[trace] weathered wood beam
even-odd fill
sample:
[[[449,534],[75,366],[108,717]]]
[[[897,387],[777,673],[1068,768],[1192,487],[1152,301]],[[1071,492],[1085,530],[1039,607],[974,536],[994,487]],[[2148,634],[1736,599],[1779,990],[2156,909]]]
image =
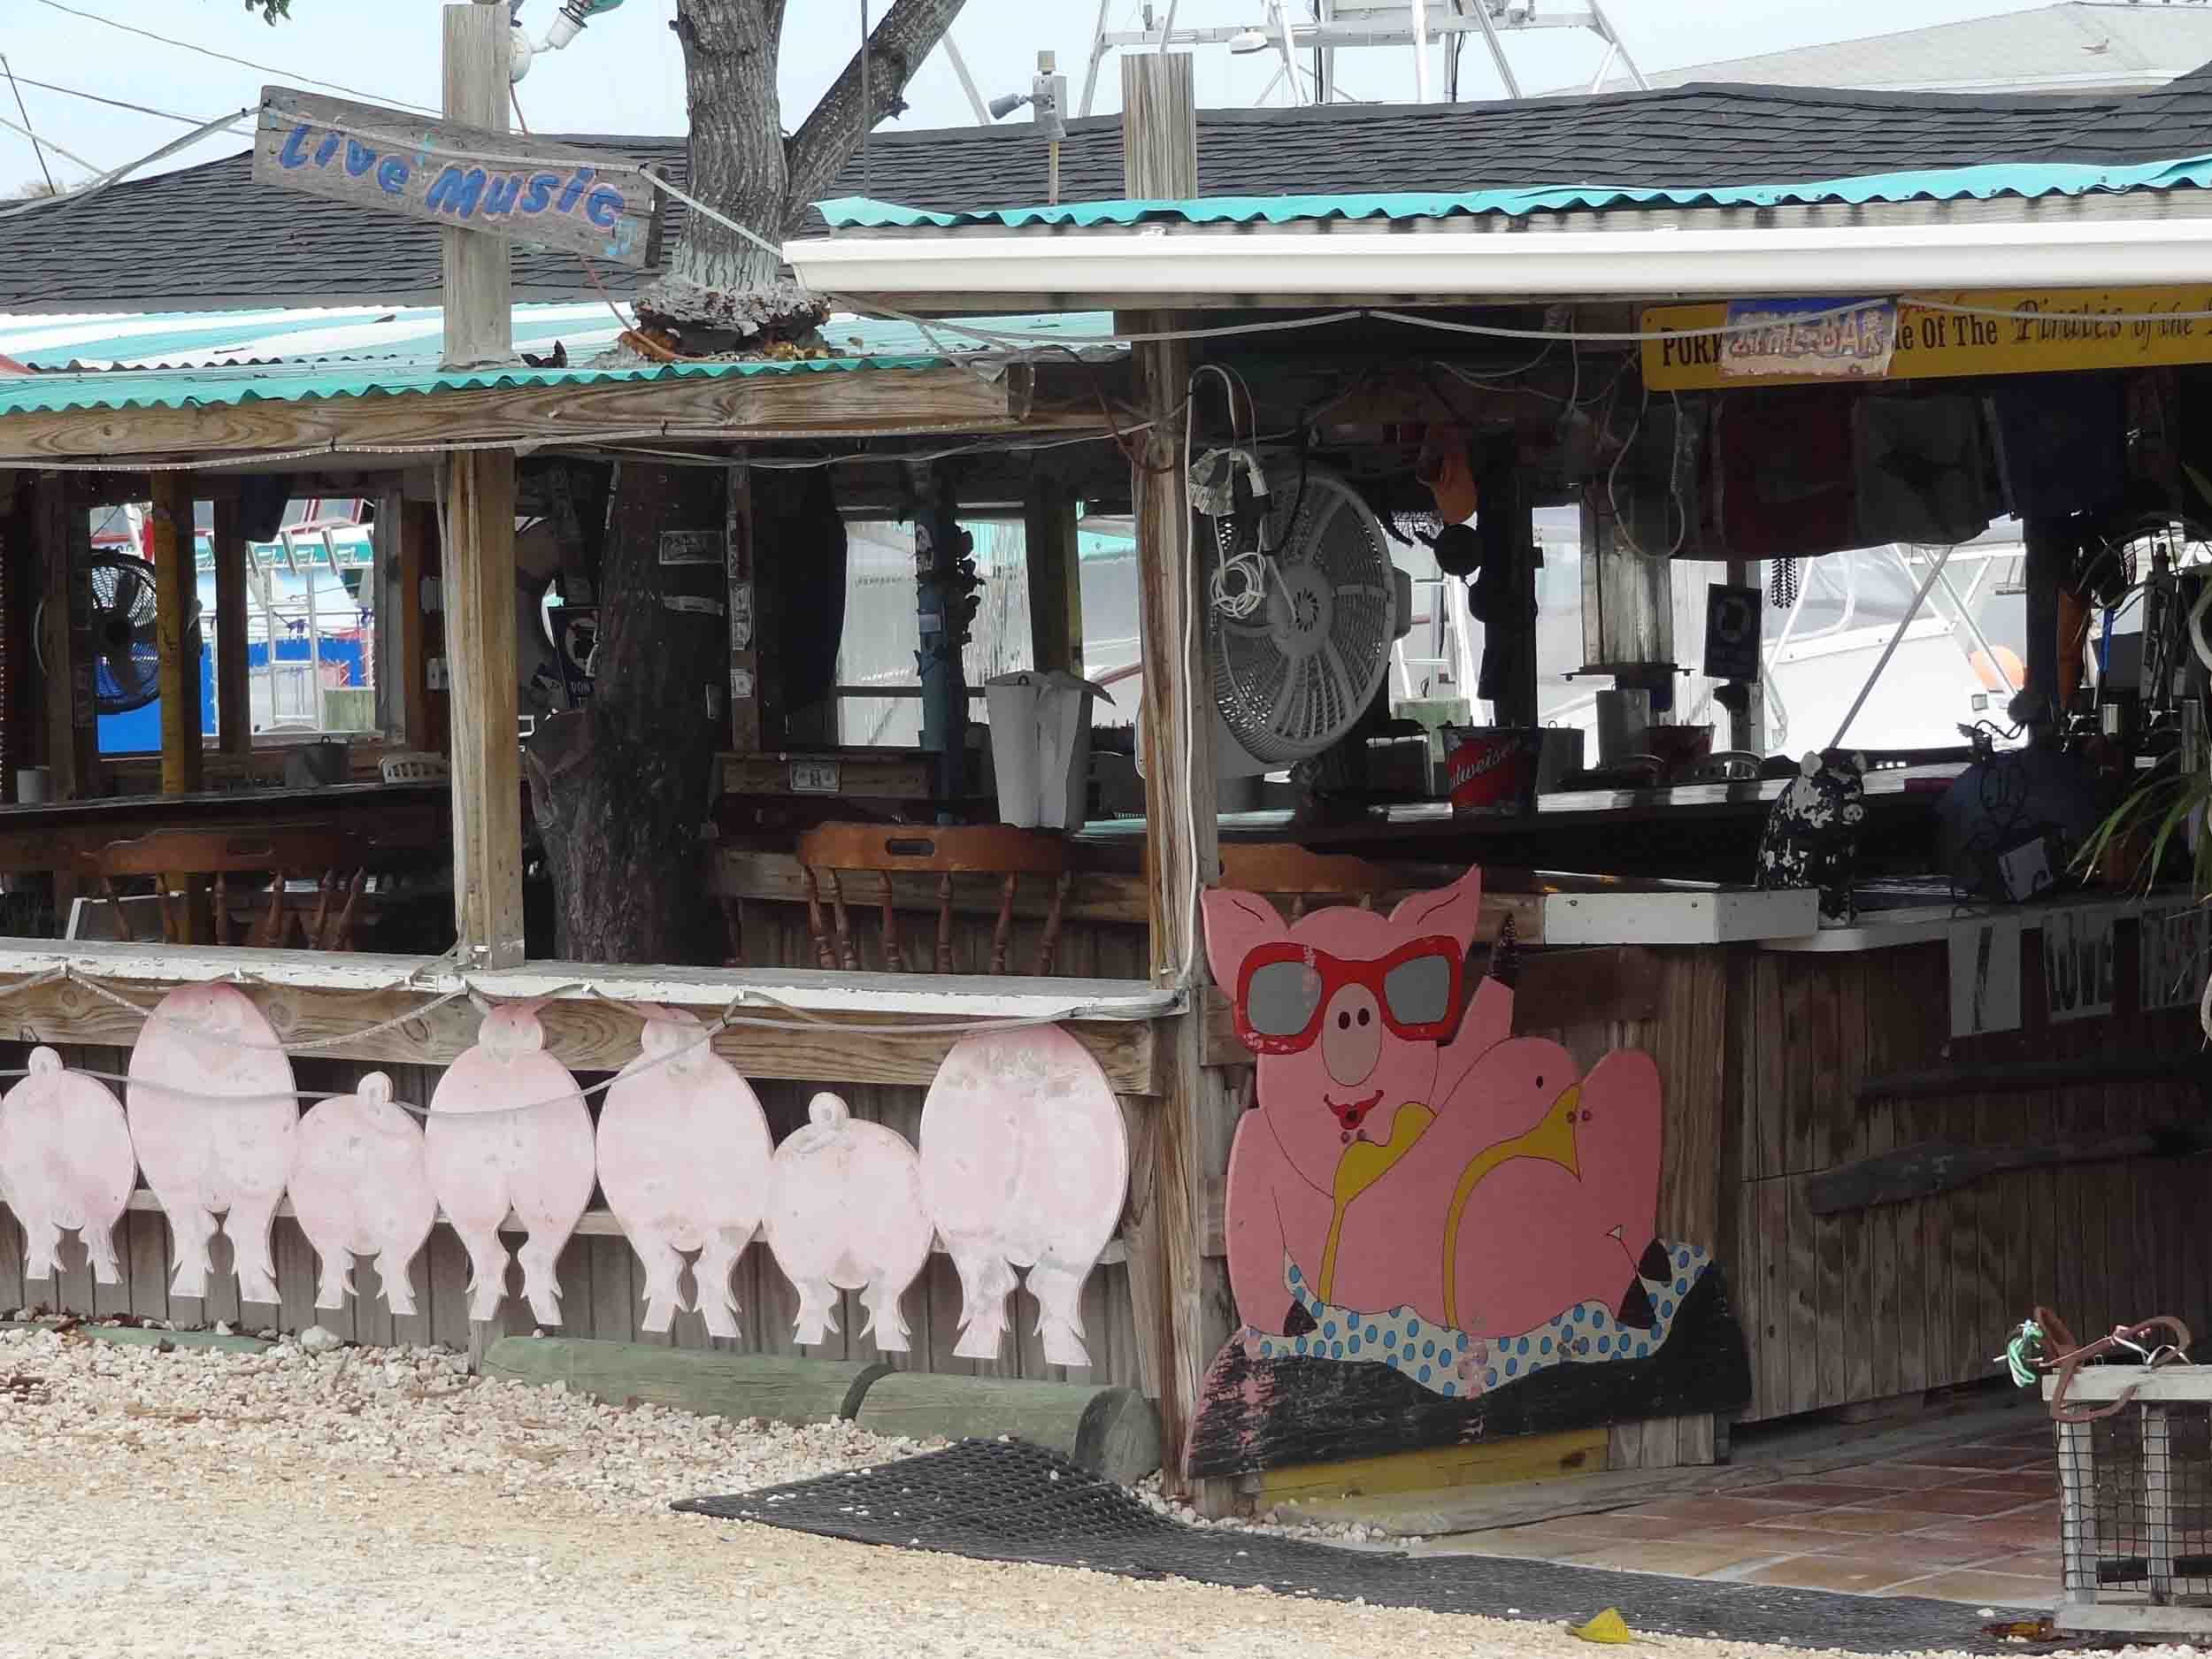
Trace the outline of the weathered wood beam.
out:
[[[461,946],[485,966],[510,966],[524,960],[520,761],[516,665],[515,457],[510,450],[457,452],[448,459],[444,595],[451,697],[454,837],[453,854],[457,929]]]
[[[240,507],[235,498],[212,502],[212,549],[216,577],[215,656],[219,745],[224,755],[242,756],[250,753],[253,736],[248,665],[248,566],[251,553],[241,528]]]
[[[1083,614],[1076,496],[1056,475],[1041,472],[1031,480],[1025,510],[1025,555],[1028,581],[1033,665],[1041,671],[1063,670],[1079,674],[1083,672]]]
[[[190,627],[197,600],[194,546],[194,501],[188,474],[165,472],[153,480],[152,529],[157,605],[157,638],[163,794],[193,793],[202,787],[201,682],[199,653]]]
[[[254,453],[317,447],[404,446],[427,453],[439,446],[468,443],[576,443],[589,440],[738,442],[936,433],[1093,429],[1102,425],[1096,407],[1026,414],[1013,374],[987,384],[966,368],[948,365],[921,369],[869,369],[743,374],[700,371],[675,377],[158,410],[85,410],[0,418],[0,458],[40,460],[218,455],[244,460]]]
[[[1191,611],[1201,601],[1177,411],[1187,396],[1191,355],[1183,342],[1162,341],[1133,348],[1137,406],[1151,426],[1133,480],[1139,571],[1141,653],[1145,670],[1140,718],[1145,746],[1152,979],[1159,987],[1202,984],[1199,895],[1221,875],[1213,761],[1210,659]],[[1227,1317],[1208,1302],[1202,1208],[1207,1175],[1224,1170],[1237,1113],[1225,1078],[1203,1066],[1203,1015],[1195,1009],[1161,1022],[1159,1108],[1143,1116],[1132,1161],[1132,1212],[1140,1217],[1130,1262],[1132,1292],[1146,1382],[1160,1402],[1165,1486],[1218,1512],[1231,1497],[1213,1482],[1196,1491],[1185,1469],[1185,1447],[1205,1370],[1227,1331]],[[1125,190],[1134,199],[1182,198],[1196,195],[1194,87],[1188,55],[1148,54],[1123,58]],[[1173,330],[1179,319],[1156,311],[1116,319],[1125,333]]]
[[[748,1077],[848,1085],[928,1086],[959,1034],[947,1031],[849,1031],[850,1026],[944,1025],[943,1012],[870,1011],[820,1015],[818,1024],[764,1008],[759,1016],[807,1027],[799,1031],[735,1025],[716,1035],[713,1050]],[[359,990],[249,983],[240,987],[260,1008],[282,1042],[316,1044],[317,1057],[383,1064],[444,1065],[475,1042],[480,1017],[466,998],[456,1000],[373,1035],[350,1040],[346,1035],[425,1007],[434,994],[415,990]],[[27,975],[0,980],[0,1038],[19,1042],[131,1046],[143,1026],[142,1017],[76,982],[62,980],[17,990]],[[625,1003],[556,997],[539,1012],[549,1055],[574,1071],[605,1072],[618,1070],[640,1054],[643,1018]],[[1146,1021],[1069,1021],[1066,1028],[1096,1057],[1117,1094],[1145,1097],[1156,1092],[1154,1026]],[[147,1007],[183,979],[134,979],[123,994]],[[710,1022],[723,1011],[720,1002],[665,1002]]]
[[[73,478],[65,475],[42,477],[36,485],[35,540],[42,570],[43,611],[39,645],[46,725],[46,757],[55,800],[74,800],[92,793],[97,764],[89,626],[89,525],[83,497]]]

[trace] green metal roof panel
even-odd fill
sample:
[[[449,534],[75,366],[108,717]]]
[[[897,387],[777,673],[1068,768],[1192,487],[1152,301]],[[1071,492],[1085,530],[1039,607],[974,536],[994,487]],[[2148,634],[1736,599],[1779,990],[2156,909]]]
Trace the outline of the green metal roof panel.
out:
[[[1417,192],[1079,202],[1054,206],[953,213],[935,212],[852,196],[816,204],[833,228],[949,228],[970,226],[1092,227],[1172,220],[1190,224],[1277,225],[1328,219],[1400,221],[1483,215],[1525,217],[1541,212],[1651,207],[1770,207],[1778,205],[1978,200],[2009,196],[2025,199],[2205,187],[2212,182],[2212,156],[2123,165],[2073,164],[2002,164],[1889,173],[1800,182],[1653,188],[1577,185],[1456,193]]]
[[[498,388],[595,385],[612,382],[936,367],[945,360],[936,357],[873,357],[783,361],[721,361],[605,368],[541,369],[503,367],[466,372],[446,372],[433,363],[334,363],[303,365],[103,371],[0,376],[0,416],[96,410],[175,409]]]
[[[833,357],[594,367],[588,359],[612,348],[621,324],[602,305],[517,306],[512,333],[517,347],[543,355],[558,341],[567,348],[572,365],[560,370],[506,366],[456,373],[441,369],[437,356],[442,314],[435,308],[305,310],[234,313],[169,313],[0,318],[0,353],[39,372],[24,377],[0,373],[0,414],[203,406],[680,378],[921,368],[1016,355],[950,327],[839,316],[824,325],[823,337]],[[1020,334],[1062,334],[1072,344],[1112,330],[1109,313],[1085,312],[977,319],[978,326]]]

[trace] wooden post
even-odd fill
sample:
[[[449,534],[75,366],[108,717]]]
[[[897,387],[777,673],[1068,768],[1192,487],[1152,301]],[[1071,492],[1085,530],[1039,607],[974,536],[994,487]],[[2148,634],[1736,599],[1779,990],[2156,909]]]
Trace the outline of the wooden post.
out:
[[[1150,967],[1154,984],[1185,987],[1200,1008],[1205,983],[1198,908],[1200,892],[1219,879],[1210,679],[1203,623],[1191,615],[1202,589],[1194,558],[1179,423],[1169,418],[1188,395],[1189,350],[1180,342],[1140,344],[1133,354],[1137,403],[1153,426],[1133,483],[1139,565],[1143,695],[1141,709],[1148,831]],[[1202,1068],[1202,1018],[1196,1010],[1164,1021],[1160,1035],[1161,1098],[1140,1115],[1132,1210],[1138,1217],[1129,1270],[1147,1384],[1160,1402],[1166,1486],[1218,1513],[1233,1497],[1226,1482],[1192,1483],[1184,1471],[1185,1447],[1205,1371],[1229,1331],[1220,1296],[1207,1294],[1220,1264],[1204,1260],[1204,1179],[1225,1170],[1235,1109],[1222,1076]],[[1125,193],[1135,198],[1187,198],[1196,192],[1194,94],[1189,55],[1145,54],[1123,58]],[[1171,330],[1183,319],[1170,312],[1122,316],[1117,325],[1132,333]]]
[[[450,367],[507,362],[512,358],[511,243],[503,236],[449,227],[442,232],[443,249],[444,365]],[[448,4],[443,12],[444,115],[450,119],[503,134],[509,129],[510,12],[503,0],[476,0],[476,4]]]
[[[526,956],[521,877],[521,788],[516,654],[515,456],[511,449],[452,453],[445,458],[442,582],[451,700],[456,927],[461,949],[486,967],[515,966]],[[444,234],[444,360],[449,366],[507,360],[512,357],[510,244],[496,235],[449,229]],[[443,9],[444,114],[451,119],[503,134],[508,128],[511,13],[496,0]]]
[[[39,645],[46,722],[46,755],[54,800],[81,799],[96,792],[96,734],[89,626],[89,526],[85,499],[73,476],[42,477],[37,484],[35,541],[42,569],[43,612]],[[57,878],[73,895],[73,875],[62,871]],[[58,888],[58,906],[65,896]]]
[[[426,586],[440,568],[437,513],[433,504],[402,500],[396,506],[397,617],[392,619],[398,631],[395,662],[398,682],[402,741],[410,750],[434,754],[445,749],[444,724],[438,717],[429,682],[429,661],[442,657],[442,611],[425,609]]]
[[[1481,450],[1477,528],[1485,560],[1503,559],[1511,573],[1508,619],[1486,624],[1485,656],[1506,652],[1508,665],[1493,701],[1497,725],[1503,726],[1532,726],[1538,723],[1535,595],[1535,550],[1532,517],[1515,441],[1509,434],[1490,440]]]
[[[2101,1549],[2093,1448],[2093,1423],[2061,1424],[2056,1427],[2061,1483],[2060,1524],[2063,1600],[2077,1606],[2095,1604],[2098,1589],[2097,1568]]]
[[[2168,1406],[2158,1403],[2141,1405],[2145,1548],[2152,1603],[2169,1606],[2173,1600],[2176,1569],[2174,1538],[2177,1505]]]
[[[770,689],[764,682],[764,667],[767,653],[760,632],[759,595],[753,550],[752,490],[749,467],[741,451],[728,469],[726,527],[726,597],[730,656],[729,706],[733,749],[741,753],[756,753],[772,747],[767,741],[772,730],[780,733],[781,721],[771,721],[766,707]]]
[[[216,633],[215,665],[219,748],[227,756],[250,757],[253,738],[248,664],[249,622],[248,570],[250,550],[241,528],[239,503],[234,498],[213,503],[212,546],[216,582]]]
[[[1082,605],[1076,499],[1064,485],[1041,472],[1032,478],[1025,509],[1025,555],[1028,581],[1033,664],[1037,670],[1064,670],[1080,675],[1084,669]]]
[[[198,791],[203,782],[200,659],[191,626],[196,599],[193,495],[189,475],[173,472],[155,474],[152,483],[152,536],[156,579],[157,671],[161,701],[162,793],[177,794]]]
[[[1745,684],[1746,703],[1742,711],[1731,710],[1728,748],[1747,753],[1765,755],[1766,728],[1764,708],[1764,684],[1763,676]],[[1724,579],[1729,585],[1756,588],[1763,585],[1763,563],[1754,561],[1730,561],[1725,567]]]
[[[449,665],[451,676],[453,854],[457,934],[464,949],[475,951],[480,966],[518,965],[525,956],[521,871],[521,797],[516,652],[515,459],[511,451],[488,450],[452,455],[446,459],[444,594]]]

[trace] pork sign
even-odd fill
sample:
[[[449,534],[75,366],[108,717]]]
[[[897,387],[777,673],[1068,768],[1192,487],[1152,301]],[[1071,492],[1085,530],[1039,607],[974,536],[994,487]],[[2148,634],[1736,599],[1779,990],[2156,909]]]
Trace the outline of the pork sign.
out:
[[[433,118],[276,87],[264,88],[255,145],[255,180],[439,225],[480,231],[637,268],[646,267],[657,253],[658,193],[641,168],[617,159]]]

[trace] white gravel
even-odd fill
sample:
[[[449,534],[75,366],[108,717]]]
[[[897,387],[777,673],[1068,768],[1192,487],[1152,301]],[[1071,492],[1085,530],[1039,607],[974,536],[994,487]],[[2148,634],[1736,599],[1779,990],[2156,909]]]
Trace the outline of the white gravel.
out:
[[[834,1426],[794,1430],[726,1423],[648,1407],[618,1410],[553,1390],[470,1379],[461,1356],[426,1350],[346,1349],[316,1356],[289,1343],[260,1356],[158,1351],[41,1333],[0,1333],[0,1655],[202,1659],[279,1652],[302,1659],[481,1653],[504,1659],[722,1659],[723,1655],[843,1659],[1194,1655],[1278,1659],[1406,1653],[1590,1659],[1592,1649],[1554,1627],[1385,1609],[867,1548],[668,1512],[671,1498],[773,1484],[924,1449]],[[1649,1639],[1643,1646],[1708,1659],[1783,1653],[1747,1643]]]

